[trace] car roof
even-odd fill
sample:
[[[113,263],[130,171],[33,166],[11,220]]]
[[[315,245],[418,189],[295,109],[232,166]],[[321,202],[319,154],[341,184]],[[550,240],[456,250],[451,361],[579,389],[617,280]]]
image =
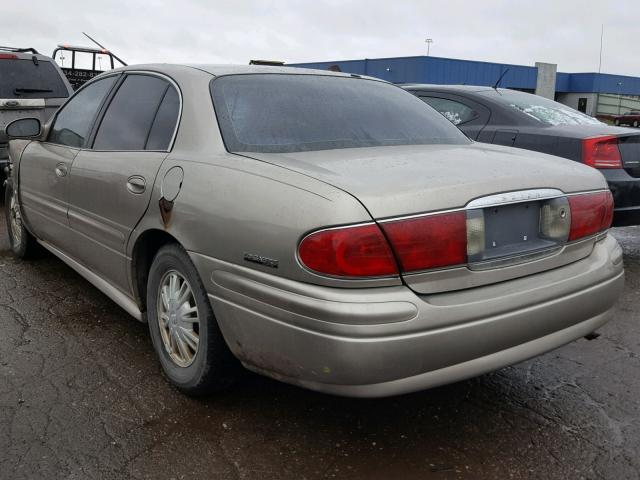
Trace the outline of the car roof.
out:
[[[256,74],[260,73],[275,74],[321,75],[326,76],[363,78],[388,83],[383,80],[377,78],[361,75],[346,73],[286,66],[248,65],[220,64],[165,64],[147,64],[131,65],[110,70],[109,72],[139,70],[144,70],[168,73],[177,69],[196,69],[210,74],[214,76],[219,76],[241,74]]]
[[[415,83],[411,84],[399,84],[399,86],[405,89],[410,90],[429,90],[440,91],[463,92],[475,92],[494,91],[493,87],[486,86],[466,85],[449,85],[427,84],[422,84]],[[498,90],[504,90],[499,88]]]
[[[20,49],[10,49],[0,48],[0,53],[12,55],[15,55],[17,59],[22,60],[31,60],[35,57],[39,61],[46,61],[53,62],[53,60],[50,56],[40,53],[36,51],[28,51]]]

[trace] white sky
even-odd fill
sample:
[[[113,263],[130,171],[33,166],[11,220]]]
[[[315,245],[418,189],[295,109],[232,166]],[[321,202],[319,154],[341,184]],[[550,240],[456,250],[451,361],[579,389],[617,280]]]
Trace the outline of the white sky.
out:
[[[598,69],[601,24],[605,24],[603,72],[640,76],[640,0],[570,0],[480,0],[476,1],[386,0],[284,0],[280,1],[236,0],[131,0],[127,1],[61,0],[1,0],[0,5],[0,45],[32,46],[49,55],[57,43],[91,45],[81,32],[86,31],[130,64],[154,62],[247,63],[249,59],[272,59],[295,62],[421,55],[426,53],[425,37],[434,38],[430,54],[438,56],[531,65],[536,61],[557,63],[560,71],[589,73]]]

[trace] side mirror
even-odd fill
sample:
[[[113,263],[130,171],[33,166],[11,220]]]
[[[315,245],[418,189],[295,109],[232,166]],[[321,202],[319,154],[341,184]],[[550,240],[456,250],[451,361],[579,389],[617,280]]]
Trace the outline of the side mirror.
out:
[[[38,137],[41,133],[42,129],[40,120],[36,118],[22,118],[10,122],[5,128],[5,132],[9,139],[26,139]]]

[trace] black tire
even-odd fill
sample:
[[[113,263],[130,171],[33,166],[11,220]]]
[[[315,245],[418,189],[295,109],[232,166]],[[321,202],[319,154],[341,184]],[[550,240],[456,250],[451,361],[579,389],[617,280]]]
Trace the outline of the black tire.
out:
[[[206,395],[227,388],[234,381],[239,364],[227,346],[220,330],[204,287],[196,269],[185,250],[177,244],[171,244],[160,248],[151,265],[147,287],[147,316],[151,338],[162,367],[166,375],[173,384],[184,393],[194,396]],[[198,330],[199,342],[190,364],[181,367],[170,353],[171,345],[166,346],[161,333],[161,327],[165,336],[171,336],[167,332],[169,321],[162,328],[159,321],[161,305],[161,284],[169,276],[176,273],[187,282],[192,294],[190,298],[197,308],[196,313],[199,319]],[[172,316],[176,326],[177,324],[175,312]],[[194,352],[189,348],[189,354]]]
[[[633,127],[636,128],[638,128],[639,123],[638,120],[635,120],[633,123]]]
[[[620,126],[620,120],[616,119],[614,122],[614,123],[616,126]]]
[[[19,207],[18,201],[14,193],[13,185],[11,179],[6,183],[5,190],[5,215],[7,231],[11,249],[14,255],[20,258],[30,258],[36,256],[39,250],[38,245],[36,240],[25,227],[22,221],[21,213]]]

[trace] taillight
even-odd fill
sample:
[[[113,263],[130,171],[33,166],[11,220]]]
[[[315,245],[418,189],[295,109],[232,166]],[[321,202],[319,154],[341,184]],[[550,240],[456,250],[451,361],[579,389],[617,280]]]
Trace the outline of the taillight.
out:
[[[399,274],[393,254],[386,240],[379,227],[375,224],[367,224],[322,230],[306,236],[299,245],[298,254],[300,261],[308,268],[318,273],[336,276],[355,277],[371,277],[395,275]]]
[[[611,192],[610,191],[575,195],[568,197],[571,210],[571,226],[568,240],[570,241],[593,235],[608,229],[611,225],[613,217],[613,210],[614,204]]]
[[[603,136],[601,137],[587,138],[582,141],[582,157],[583,163],[592,167],[600,169],[622,168],[622,163],[620,151],[618,145],[618,138],[615,136]]]
[[[532,219],[537,232],[531,233],[531,225],[519,221],[514,215],[524,215],[510,206],[500,207],[474,208],[382,221],[378,224],[372,223],[319,230],[304,237],[298,248],[298,257],[301,263],[309,269],[320,274],[352,278],[389,276],[438,268],[467,265],[507,258],[518,253],[544,250],[605,231],[611,226],[613,215],[613,197],[609,191],[548,198],[539,202],[539,215]],[[495,215],[503,216],[506,222],[516,223],[496,224]],[[521,211],[529,208],[528,203]]]
[[[0,53],[0,59],[16,59],[18,58],[17,55],[14,54]]]
[[[440,267],[464,264],[467,259],[467,219],[464,210],[450,213],[437,214],[382,223],[381,225],[395,252],[403,272],[417,271]]]

